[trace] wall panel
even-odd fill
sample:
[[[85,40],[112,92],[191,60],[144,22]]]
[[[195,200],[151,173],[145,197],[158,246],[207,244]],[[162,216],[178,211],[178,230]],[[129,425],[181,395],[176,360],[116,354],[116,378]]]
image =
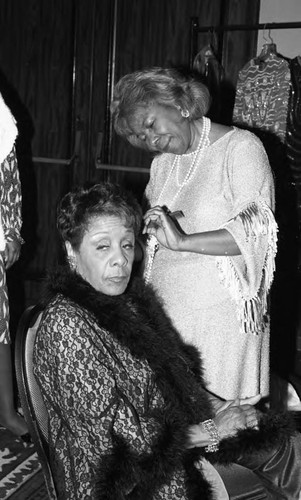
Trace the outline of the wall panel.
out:
[[[71,121],[72,107],[73,26],[74,4],[71,0],[2,0],[1,5],[0,30],[0,89],[16,117],[19,131],[17,149],[23,197],[23,225],[22,234],[25,240],[20,260],[9,273],[9,277],[13,307],[21,307],[21,285],[28,281],[34,285],[35,279],[40,277],[58,260],[58,240],[55,225],[55,213],[57,201],[69,186],[70,168],[53,163],[35,162],[35,158],[65,159],[71,156],[72,125]]]

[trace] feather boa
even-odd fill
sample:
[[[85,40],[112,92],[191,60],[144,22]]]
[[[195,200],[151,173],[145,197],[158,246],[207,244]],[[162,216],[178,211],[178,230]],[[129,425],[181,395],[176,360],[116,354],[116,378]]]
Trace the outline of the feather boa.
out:
[[[150,286],[137,279],[132,281],[124,294],[119,296],[107,296],[97,291],[77,274],[63,269],[58,269],[48,280],[48,289],[51,294],[61,294],[91,314],[101,329],[106,329],[137,358],[147,360],[155,375],[156,381],[167,405],[162,412],[162,432],[152,447],[152,453],[138,456],[134,454],[127,443],[116,438],[114,452],[104,460],[101,466],[99,488],[101,500],[121,500],[120,492],[122,484],[129,484],[129,480],[139,485],[126,497],[130,500],[146,499],[151,500],[159,487],[163,485],[179,466],[184,467],[187,479],[186,484],[189,499],[196,500],[200,498],[212,499],[211,487],[195,467],[194,462],[204,456],[212,462],[229,463],[233,462],[243,454],[250,454],[261,449],[268,449],[277,445],[286,436],[290,435],[293,431],[286,416],[270,414],[263,416],[258,430],[250,429],[239,432],[235,437],[221,440],[219,452],[206,454],[204,448],[184,449],[188,426],[213,417],[213,413],[204,385],[202,367],[197,350],[182,341],[166,315],[160,301],[156,296]]]

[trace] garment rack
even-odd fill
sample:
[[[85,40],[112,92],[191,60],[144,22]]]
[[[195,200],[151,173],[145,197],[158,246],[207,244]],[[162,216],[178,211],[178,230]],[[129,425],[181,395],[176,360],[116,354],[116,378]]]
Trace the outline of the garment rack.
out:
[[[242,24],[234,25],[204,26],[200,28],[198,17],[192,17],[190,25],[190,67],[192,68],[194,58],[198,50],[198,33],[205,32],[211,33],[218,32],[222,33],[226,31],[248,31],[266,29],[288,29],[301,28],[301,22],[273,23],[265,23],[249,25]],[[133,167],[114,165],[110,165],[110,158],[112,143],[112,126],[109,108],[114,80],[114,75],[116,43],[116,22],[114,22],[109,53],[109,74],[107,103],[107,121],[109,124],[108,137],[106,138],[107,150],[109,153],[106,157],[104,163],[97,162],[96,168],[111,171],[119,171],[149,174],[149,168],[141,167]],[[114,5],[115,13],[117,10],[117,0],[115,0]],[[222,52],[222,41],[219,45],[219,51]],[[115,19],[116,15],[113,16]]]
[[[269,23],[245,24],[229,25],[203,26],[199,26],[199,22],[198,17],[192,17],[190,27],[190,66],[192,69],[194,58],[198,51],[198,33],[222,33],[229,31],[256,31],[263,30],[286,29],[296,29],[301,28],[301,22],[273,22]],[[219,44],[219,53],[222,54],[222,47],[223,43],[221,41]]]

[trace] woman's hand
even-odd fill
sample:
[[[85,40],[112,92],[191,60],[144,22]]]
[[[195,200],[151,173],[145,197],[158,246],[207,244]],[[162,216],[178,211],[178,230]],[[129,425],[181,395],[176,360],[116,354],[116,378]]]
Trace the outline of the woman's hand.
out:
[[[8,269],[19,259],[21,246],[20,242],[17,240],[12,240],[14,241],[10,241],[6,242],[6,246],[4,252],[4,260],[6,269]]]
[[[230,406],[237,406],[250,405],[254,406],[255,405],[259,402],[261,398],[261,394],[252,397],[232,400],[222,401],[224,400],[217,400],[217,397],[212,404],[216,415],[222,411]]]
[[[213,419],[216,425],[220,439],[233,436],[241,429],[252,428],[258,429],[258,421],[259,413],[253,405],[257,404],[261,398],[261,395],[257,395],[253,397],[220,402],[219,408],[216,408],[216,415]],[[205,430],[201,423],[197,425],[190,426],[188,436],[188,448],[197,447],[203,447],[210,444],[210,435]]]
[[[171,250],[179,251],[184,234],[179,231],[179,230],[171,217],[165,212],[163,208],[159,206],[155,206],[147,211],[144,216],[144,221],[145,225],[143,230],[143,234],[147,234],[155,236],[161,245]]]
[[[197,233],[185,234],[177,223],[177,217],[173,214],[167,213],[163,207],[155,206],[147,211],[144,216],[145,225],[143,231],[144,234],[154,235],[161,245],[171,250],[185,252],[191,252],[205,255],[224,256],[240,255],[241,252],[232,235],[224,228],[211,231],[205,231]]]
[[[214,421],[218,429],[218,432],[221,439],[228,437],[234,436],[239,429],[253,428],[258,429],[258,412],[255,407],[251,404],[247,404],[242,400],[234,400],[225,408],[219,410],[214,419]]]

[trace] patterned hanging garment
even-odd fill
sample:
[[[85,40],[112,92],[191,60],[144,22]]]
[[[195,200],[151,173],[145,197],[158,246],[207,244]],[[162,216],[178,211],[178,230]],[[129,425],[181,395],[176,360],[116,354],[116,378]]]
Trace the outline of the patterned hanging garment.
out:
[[[283,142],[285,142],[286,132],[287,114],[291,80],[289,64],[287,60],[277,54],[275,43],[264,44],[261,54],[247,63],[243,69],[239,72],[236,93],[233,117],[233,121],[239,125],[244,125],[249,128],[272,132]]]

